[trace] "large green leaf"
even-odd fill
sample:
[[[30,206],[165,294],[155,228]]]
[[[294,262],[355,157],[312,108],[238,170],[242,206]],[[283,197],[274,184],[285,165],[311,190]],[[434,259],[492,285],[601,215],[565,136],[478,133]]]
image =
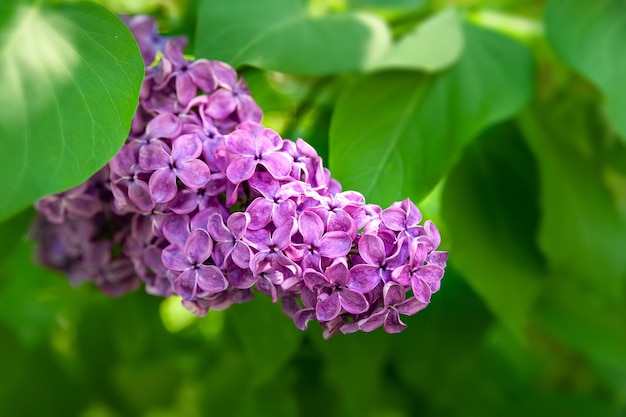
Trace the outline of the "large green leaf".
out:
[[[1,13],[9,16],[0,27],[0,123],[0,188],[4,195],[0,202],[0,220],[8,217],[43,195],[69,188],[85,180],[105,164],[119,149],[128,133],[130,122],[137,105],[139,88],[143,77],[143,63],[135,41],[126,26],[114,15],[99,5],[86,3],[51,7],[21,4],[2,7]]]
[[[592,112],[586,107],[574,106],[573,110],[568,106],[562,111],[556,102],[545,106],[536,105],[524,113],[520,120],[527,140],[539,163],[542,178],[541,197],[543,209],[539,239],[539,243],[553,271],[585,284],[588,288],[608,301],[621,299],[624,279],[626,275],[626,258],[623,253],[626,242],[626,217],[620,212],[614,195],[603,175],[608,172],[598,154],[598,139],[602,133],[597,127],[580,122]],[[573,128],[571,120],[579,120],[577,128]],[[623,183],[618,185],[623,191]],[[621,150],[614,150],[615,155]]]
[[[259,2],[252,2],[245,0],[205,0],[199,7],[196,56],[225,61],[236,67],[245,64],[287,73],[317,75],[357,70],[365,67],[380,57],[390,45],[390,33],[383,21],[373,16],[362,13],[350,12],[311,17],[303,0],[275,0]]]
[[[451,172],[446,180],[442,204],[442,212],[451,242],[450,259],[492,311],[518,338],[522,339],[527,318],[539,293],[545,273],[542,257],[535,243],[535,235],[538,228],[539,211],[538,202],[538,182],[535,161],[516,130],[509,125],[501,125],[488,131],[465,152],[464,156]]]
[[[441,70],[453,64],[461,55],[464,41],[461,21],[455,9],[449,8],[432,16],[418,25],[410,32],[403,37],[378,61],[373,64],[372,69],[414,69],[432,72]]]
[[[511,116],[526,102],[532,90],[532,70],[530,53],[520,44],[496,33],[467,24],[464,28],[465,48],[461,59],[449,70],[435,76],[427,76],[414,72],[385,72],[368,76],[347,89],[339,99],[330,129],[330,168],[333,174],[346,188],[360,190],[372,203],[385,204],[410,196],[419,201],[436,185],[467,143],[486,126]]]
[[[548,4],[545,17],[546,33],[549,41],[559,56],[569,65],[596,84],[605,96],[607,101],[609,114],[622,139],[626,141],[626,84],[623,79],[626,72],[626,56],[623,49],[626,42],[626,11],[623,0],[598,0],[591,2],[575,0],[550,0]]]

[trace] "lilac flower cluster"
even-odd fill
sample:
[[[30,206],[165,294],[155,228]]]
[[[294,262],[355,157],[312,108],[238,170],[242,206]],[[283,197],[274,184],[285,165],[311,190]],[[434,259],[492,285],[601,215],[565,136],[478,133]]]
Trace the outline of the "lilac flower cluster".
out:
[[[129,136],[118,154],[104,168],[85,183],[65,192],[45,197],[35,204],[40,215],[32,232],[39,244],[38,257],[43,264],[66,273],[74,284],[90,280],[108,295],[119,295],[143,285],[148,293],[163,296],[180,295],[186,308],[199,315],[253,299],[253,289],[281,302],[284,310],[301,330],[313,319],[323,325],[325,338],[340,332],[371,331],[381,326],[391,334],[406,328],[399,315],[413,315],[428,305],[432,294],[439,289],[448,254],[437,250],[441,240],[435,225],[428,220],[421,226],[421,213],[409,199],[383,209],[367,202],[359,192],[341,190],[340,184],[332,178],[314,149],[301,139],[291,142],[259,124],[263,113],[233,69],[220,61],[186,60],[182,53],[186,43],[184,38],[165,39],[157,34],[154,20],[141,16],[125,20],[135,35],[146,64],[146,74]]]

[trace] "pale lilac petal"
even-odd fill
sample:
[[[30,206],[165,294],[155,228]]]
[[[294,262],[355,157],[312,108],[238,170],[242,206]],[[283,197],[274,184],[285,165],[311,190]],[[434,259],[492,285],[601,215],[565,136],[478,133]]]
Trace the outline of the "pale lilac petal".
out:
[[[398,312],[394,309],[389,310],[384,323],[384,328],[385,332],[392,334],[402,332],[407,326],[400,320]]]
[[[311,211],[304,211],[300,214],[299,221],[299,229],[306,243],[317,243],[322,236],[324,232],[324,225],[321,218],[315,213]]]
[[[241,239],[244,235],[250,222],[250,217],[248,214],[240,212],[235,212],[230,215],[227,220],[227,224],[228,228],[237,239]]]
[[[444,271],[442,268],[436,265],[427,265],[418,268],[414,274],[416,276],[427,283],[434,283],[439,281],[443,277]]]
[[[372,314],[368,317],[359,321],[359,328],[365,332],[369,332],[373,331],[382,326],[386,319],[388,312],[386,309],[379,308]]]
[[[177,214],[186,214],[190,213],[195,210],[198,206],[198,195],[196,190],[188,189],[183,189],[178,192],[172,201],[169,202],[168,207],[170,210]]]
[[[227,167],[226,172],[227,177],[231,182],[235,183],[239,183],[250,178],[254,173],[257,165],[257,161],[253,158],[243,156],[245,157],[240,157],[232,161]]]
[[[160,168],[169,167],[171,162],[171,158],[169,154],[162,144],[158,143],[152,143],[141,149],[139,156],[139,163],[142,169],[147,170],[157,170]]]
[[[352,245],[352,239],[346,232],[336,231],[334,232],[329,232],[323,235],[319,242],[319,252],[321,256],[332,258],[336,258],[344,256],[348,254]]]
[[[245,244],[241,242],[237,242],[233,248],[231,255],[232,260],[238,267],[243,268],[250,268],[250,260],[252,255],[249,247]]]
[[[163,236],[171,243],[177,244],[181,247],[184,246],[190,231],[189,225],[190,221],[189,216],[185,215],[169,215],[164,221],[162,227]]]
[[[204,291],[211,293],[217,293],[223,291],[228,288],[228,282],[221,271],[215,265],[204,265],[197,269],[197,285]]]
[[[132,203],[136,205],[139,210],[145,213],[151,212],[155,205],[149,188],[147,184],[143,181],[135,180],[128,187],[128,192],[129,198]]]
[[[207,100],[205,111],[206,114],[215,119],[223,119],[227,117],[235,111],[237,107],[237,101],[233,95],[232,91],[222,88],[220,88],[211,94]]]
[[[440,234],[436,226],[431,220],[427,220],[424,224],[424,228],[426,232],[428,237],[433,245],[433,249],[437,248],[440,244],[441,243],[441,239]]]
[[[288,247],[291,243],[291,237],[293,229],[293,220],[292,222],[288,222],[281,225],[272,233],[272,241],[278,250],[283,250]]]
[[[179,164],[179,168],[175,171],[179,179],[187,186],[193,189],[197,189],[206,185],[210,178],[210,170],[206,164],[202,161],[197,159],[191,159],[193,160],[186,161]]]
[[[392,206],[382,211],[381,216],[384,224],[390,229],[396,231],[403,231],[406,227],[406,212],[399,207]]]
[[[257,279],[249,268],[230,268],[227,274],[227,278],[230,284],[233,288],[240,289],[246,289],[250,288],[256,284]]]
[[[318,299],[316,307],[316,316],[319,321],[328,321],[332,320],[340,314],[341,308],[341,304],[337,292],[333,292],[329,295],[322,293]]]
[[[427,307],[428,304],[421,302],[414,297],[410,297],[410,298],[401,303],[396,306],[397,311],[401,314],[407,315],[409,316],[413,315]]]
[[[221,61],[209,61],[213,75],[215,79],[218,84],[224,87],[234,87],[237,82],[237,75],[235,70],[229,65]]]
[[[295,202],[291,200],[285,200],[275,207],[273,212],[272,219],[274,225],[279,225],[290,221],[296,217],[296,211],[297,207]]]
[[[272,175],[267,172],[258,172],[249,179],[249,185],[260,193],[268,199],[273,199],[280,188],[280,184]]]
[[[250,216],[250,221],[248,227],[252,230],[257,230],[263,228],[270,223],[272,215],[274,204],[269,201],[264,197],[258,197],[250,204],[246,210],[246,213]]]
[[[244,130],[240,128],[232,132],[226,137],[225,141],[228,151],[232,153],[236,156],[240,155],[253,156],[257,156],[256,138],[255,138],[254,134],[247,130]]]
[[[407,227],[411,227],[416,225],[420,222],[422,218],[422,214],[412,201],[408,198],[403,200],[400,206],[405,210],[406,214],[406,220],[405,222]]]
[[[291,171],[291,161],[287,155],[287,154],[280,152],[272,152],[274,153],[264,154],[262,158],[259,162],[262,166],[263,165],[272,176],[278,179],[288,177]]]
[[[383,294],[384,302],[385,306],[393,306],[401,303],[405,300],[405,296],[406,292],[403,286],[393,282],[389,282],[385,284],[383,290]]]
[[[133,165],[137,164],[137,156],[130,146],[124,145],[109,163],[109,167],[112,172],[120,176],[124,176],[128,174],[133,166]]]
[[[393,280],[401,285],[406,286],[410,284],[411,276],[412,271],[409,265],[404,265],[400,267],[393,270],[391,275]]]
[[[347,287],[361,293],[367,293],[373,289],[382,281],[379,272],[379,268],[371,265],[363,264],[354,266],[350,270],[350,280]]]
[[[381,238],[375,235],[369,234],[363,234],[359,240],[358,246],[359,254],[366,263],[373,265],[382,265],[386,258],[386,256],[384,244]]]
[[[182,123],[179,117],[169,112],[165,112],[159,114],[152,119],[148,123],[146,127],[146,135],[151,138],[166,138],[171,139],[178,136],[182,129]]]
[[[321,288],[327,287],[329,283],[323,274],[313,269],[306,269],[303,274],[303,280],[305,284],[310,290],[315,291]]]
[[[208,231],[213,239],[218,242],[232,241],[233,236],[230,230],[226,226],[223,222],[222,217],[219,213],[215,213],[208,218],[208,226],[207,224]]]
[[[412,288],[414,297],[419,301],[426,304],[430,302],[432,292],[428,284],[421,280],[414,277],[411,281]]]
[[[353,240],[356,236],[358,231],[357,226],[355,221],[349,214],[344,211],[338,211],[330,215],[329,220],[327,226],[328,231],[342,231],[348,233]]]
[[[188,72],[177,73],[175,84],[175,87],[178,101],[183,106],[187,106],[190,102],[196,95],[197,91],[197,88],[195,84],[192,80]]]
[[[358,292],[347,289],[343,289],[338,292],[339,298],[342,306],[346,311],[352,314],[358,314],[363,313],[369,309],[369,304],[366,299],[364,295]]]
[[[347,285],[350,279],[350,275],[345,259],[339,258],[334,261],[325,271],[324,275],[327,281],[334,286],[343,287]]]
[[[250,95],[246,94],[239,94],[238,97],[239,101],[239,105],[237,109],[237,114],[240,120],[245,120],[259,122],[262,120],[263,113],[262,110],[256,102]]]
[[[447,262],[448,256],[448,252],[438,251],[434,251],[429,254],[427,258],[428,262],[437,265],[442,268],[445,268]]]
[[[202,59],[198,59],[190,65],[188,73],[191,79],[195,85],[206,93],[211,93],[216,87],[216,82],[213,73],[212,66],[209,61]]]
[[[168,245],[162,252],[161,258],[163,265],[169,269],[176,271],[182,271],[190,267],[190,265],[188,260],[181,248],[176,245]]]
[[[207,231],[200,229],[195,229],[189,234],[184,247],[184,252],[192,263],[197,264],[201,264],[209,258],[212,252],[213,246],[213,242]]]
[[[309,309],[303,309],[296,312],[294,316],[294,322],[296,326],[301,330],[306,330],[307,328],[308,322],[314,319],[316,315],[315,309],[311,308]]]
[[[168,168],[163,168],[154,172],[149,179],[149,188],[153,198],[156,203],[163,203],[171,201],[175,196],[178,190],[176,182],[176,176],[174,172]]]
[[[173,140],[173,146],[171,156],[176,161],[183,161],[198,158],[202,152],[202,143],[196,134],[185,134]]]
[[[184,300],[188,301],[194,298],[196,294],[197,288],[197,276],[196,271],[192,269],[184,270],[174,281],[173,286],[175,292],[181,296]]]

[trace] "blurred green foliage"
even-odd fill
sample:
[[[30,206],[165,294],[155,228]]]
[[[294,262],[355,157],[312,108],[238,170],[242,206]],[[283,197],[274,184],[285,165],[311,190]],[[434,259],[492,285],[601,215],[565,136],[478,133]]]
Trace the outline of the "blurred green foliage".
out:
[[[316,325],[301,333],[267,296],[198,318],[184,310],[177,299],[163,300],[138,292],[116,299],[106,298],[89,285],[73,289],[64,277],[33,264],[33,245],[26,239],[33,212],[29,209],[0,224],[0,416],[160,417],[247,416],[411,417],[416,416],[618,416],[626,414],[626,255],[626,135],[624,54],[626,10],[621,0],[604,0],[589,4],[575,0],[292,0],[172,1],[136,0],[132,2],[98,1],[117,13],[152,12],[169,32],[191,36],[189,52],[210,59],[225,59],[236,65],[265,113],[264,123],[289,138],[301,137],[315,146],[344,186],[364,193],[369,202],[384,204],[410,196],[440,228],[450,260],[442,286],[427,309],[406,320],[409,329],[395,336],[382,333],[339,335],[325,341]],[[0,6],[0,55],[6,57],[12,25],[13,5]],[[7,115],[0,123],[0,150],[5,153],[16,127]],[[49,114],[42,128],[70,123],[61,113],[58,120]],[[0,91],[0,103],[12,103],[11,88]],[[59,152],[77,152],[71,140]],[[3,185],[14,172],[1,170]],[[29,190],[24,190],[24,201],[36,198]],[[122,116],[116,127],[127,129]]]

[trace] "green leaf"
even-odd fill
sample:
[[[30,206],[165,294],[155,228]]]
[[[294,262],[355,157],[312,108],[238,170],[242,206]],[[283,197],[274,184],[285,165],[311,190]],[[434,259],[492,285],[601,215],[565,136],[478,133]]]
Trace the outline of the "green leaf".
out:
[[[464,42],[462,24],[455,9],[448,8],[421,23],[412,31],[399,40],[371,69],[412,69],[423,70],[427,72],[434,72],[439,71],[453,64],[461,55]]]
[[[249,360],[252,367],[256,372],[254,383],[261,383],[266,382],[279,372],[292,357],[296,353],[303,335],[301,331],[296,328],[292,321],[283,314],[278,304],[272,304],[270,298],[258,293],[253,301],[240,305],[233,306],[228,313],[228,317],[242,345],[244,352]]]
[[[558,55],[570,66],[594,83],[603,93],[607,102],[609,115],[622,138],[626,141],[626,85],[623,78],[626,71],[626,56],[623,52],[623,46],[626,41],[626,16],[623,0],[598,0],[591,3],[574,0],[550,0],[548,4],[545,17],[546,31],[547,38]]]
[[[542,178],[541,199],[543,210],[539,235],[539,245],[546,256],[552,270],[584,283],[608,301],[622,299],[621,291],[626,273],[626,259],[623,255],[623,249],[626,245],[626,219],[616,204],[616,200],[604,178],[602,162],[593,152],[598,147],[595,143],[600,135],[598,128],[580,127],[572,129],[571,120],[583,120],[590,113],[586,106],[578,112],[558,112],[555,103],[544,106],[537,105],[524,113],[520,120],[526,138],[539,163]]]
[[[114,15],[99,5],[86,3],[52,7],[20,4],[2,12],[10,12],[10,20],[0,27],[0,105],[3,110],[0,116],[0,186],[4,196],[0,201],[0,220],[5,219],[42,196],[67,189],[85,180],[113,157],[127,136],[131,119],[137,106],[138,94],[143,75],[143,63],[135,41],[126,26]]]
[[[196,56],[224,61],[236,67],[246,64],[281,72],[308,75],[318,75],[352,71],[364,68],[379,58],[388,48],[391,42],[388,28],[382,20],[368,14],[352,12],[313,16],[307,11],[305,2],[298,0],[275,0],[263,2],[250,2],[246,0],[208,0],[201,3],[199,8]]]
[[[522,341],[528,315],[541,289],[544,272],[543,260],[535,242],[535,234],[538,227],[539,209],[537,201],[538,181],[534,159],[517,132],[509,125],[502,125],[491,129],[467,150],[462,158],[448,176],[443,194],[442,212],[451,242],[450,262],[460,270],[471,286],[483,299],[492,312]]]
[[[613,370],[617,368],[622,372],[626,372],[626,329],[622,320],[626,315],[626,305],[622,303],[617,305],[607,303],[586,288],[570,280],[567,274],[553,276],[553,283],[549,293],[549,297],[539,306],[536,316],[536,320],[542,328],[552,335],[600,364],[608,366]]]
[[[405,10],[410,11],[422,9],[427,5],[427,0],[346,0],[351,8],[366,8],[389,9]]]
[[[427,76],[413,72],[384,72],[368,76],[345,90],[338,102],[330,129],[330,170],[345,188],[359,190],[372,202],[383,205],[409,196],[418,201],[427,195],[440,180],[459,155],[463,148],[484,128],[515,113],[527,100],[532,90],[532,75],[531,56],[521,44],[496,33],[467,24],[464,26],[465,48],[461,59],[450,69],[435,76]]]

